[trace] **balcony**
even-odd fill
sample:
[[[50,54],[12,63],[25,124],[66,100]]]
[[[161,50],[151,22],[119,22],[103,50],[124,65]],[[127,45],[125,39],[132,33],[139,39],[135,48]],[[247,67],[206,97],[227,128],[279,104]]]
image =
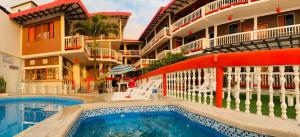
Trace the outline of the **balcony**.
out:
[[[200,39],[199,39],[195,41],[188,43],[182,46],[176,48],[172,50],[172,53],[177,53],[179,52],[187,56],[194,55],[194,54],[198,54],[202,53],[205,48],[206,50],[209,40],[206,38],[202,38]]]
[[[85,44],[84,37],[85,36],[79,35],[75,35],[77,36],[69,36],[65,37],[65,43],[64,47],[65,49],[63,50],[67,51],[78,50],[82,49],[82,51]]]
[[[115,62],[119,64],[121,64],[123,60],[123,58],[122,54],[116,51],[116,50],[105,48],[98,48],[96,49],[94,54],[92,53],[92,49],[89,47],[85,46],[85,51],[87,55],[90,59],[91,60],[93,60],[94,57],[96,57],[97,61],[111,61]]]
[[[137,61],[134,66],[135,66],[136,70],[147,67],[148,66],[155,61],[157,60],[155,59],[141,59]]]
[[[223,36],[212,39],[210,39],[209,46],[209,48],[214,49],[219,49],[217,50],[226,49],[231,52],[242,48],[238,48],[242,46],[244,50],[253,50],[253,48],[260,49],[284,48],[285,46],[292,47],[298,43],[293,41],[297,40],[293,37],[300,34],[300,24],[296,24],[298,25],[295,25],[265,29],[253,31],[239,33],[228,35]],[[281,42],[282,41],[287,41],[287,43]]]
[[[274,5],[274,1],[268,0],[219,0],[212,2],[205,5],[199,8],[190,14],[178,20],[171,25],[171,29],[173,37],[174,36],[181,37],[185,37],[191,31],[194,33],[198,31],[202,30],[208,27],[213,26],[219,22],[228,22],[228,16],[230,16],[234,17],[234,20],[242,19],[259,15],[263,13],[269,13],[274,12],[274,8],[272,6]],[[285,7],[289,7],[292,5],[290,4]],[[254,8],[259,10],[253,10]]]
[[[138,50],[119,50],[123,55],[125,57],[140,57],[140,51]]]
[[[171,52],[171,50],[165,50],[163,51],[157,55],[157,59],[160,60],[165,58],[167,54]]]
[[[170,33],[170,29],[167,27],[164,28],[154,36],[155,37],[151,39],[145,46],[141,51],[141,55],[146,54],[144,53],[149,52],[153,50],[157,47],[161,45],[167,41],[169,40]]]

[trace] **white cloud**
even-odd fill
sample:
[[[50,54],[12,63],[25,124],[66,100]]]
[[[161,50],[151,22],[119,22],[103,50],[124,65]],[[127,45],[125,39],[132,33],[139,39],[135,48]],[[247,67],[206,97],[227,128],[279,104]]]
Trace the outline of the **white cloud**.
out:
[[[82,0],[82,1],[90,12],[109,11],[127,11],[132,12],[133,15],[131,16],[125,29],[125,38],[130,39],[135,39],[139,38],[140,35],[148,24],[158,9],[162,6],[164,6],[170,2],[170,0]],[[9,10],[10,7],[30,0],[0,0],[0,4]],[[54,0],[34,0],[38,5],[53,1]]]

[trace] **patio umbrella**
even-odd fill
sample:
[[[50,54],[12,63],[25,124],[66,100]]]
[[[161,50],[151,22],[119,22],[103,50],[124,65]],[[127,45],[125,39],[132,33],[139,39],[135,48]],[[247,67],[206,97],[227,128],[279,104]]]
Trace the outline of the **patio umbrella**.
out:
[[[118,75],[126,73],[131,71],[135,71],[135,69],[129,65],[119,65],[113,68],[112,69],[110,72],[111,75]]]

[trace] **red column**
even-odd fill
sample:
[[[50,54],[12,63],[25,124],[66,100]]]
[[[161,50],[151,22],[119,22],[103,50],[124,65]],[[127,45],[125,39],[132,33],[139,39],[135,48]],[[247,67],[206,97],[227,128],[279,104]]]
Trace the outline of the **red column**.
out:
[[[222,96],[223,90],[222,92],[223,86],[223,82],[224,72],[224,68],[221,67],[217,67],[216,70],[216,107],[221,108],[222,108]]]
[[[163,96],[166,96],[167,94],[167,85],[166,74],[164,72],[163,77]]]

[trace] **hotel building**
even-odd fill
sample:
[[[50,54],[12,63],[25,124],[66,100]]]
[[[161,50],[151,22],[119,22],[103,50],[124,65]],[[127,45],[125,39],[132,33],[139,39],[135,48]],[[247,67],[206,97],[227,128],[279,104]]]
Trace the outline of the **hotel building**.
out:
[[[140,42],[136,40],[123,39],[124,29],[131,14],[130,12],[107,12],[89,13],[83,4],[80,0],[58,0],[39,6],[31,1],[11,7],[11,14],[1,7],[1,20],[4,19],[5,24],[1,23],[1,35],[3,39],[1,42],[1,54],[3,54],[3,62],[9,67],[1,71],[9,83],[15,83],[12,87],[8,86],[8,93],[20,89],[25,93],[38,94],[65,94],[77,92],[92,92],[94,87],[93,68],[93,56],[91,53],[91,47],[87,46],[93,41],[87,36],[77,35],[72,34],[72,22],[80,20],[87,20],[90,16],[101,15],[107,17],[106,21],[118,25],[118,34],[110,34],[101,36],[97,40],[99,47],[96,52],[97,71],[97,75],[109,72],[111,68],[120,64],[133,64],[137,62],[139,58],[139,50]],[[18,69],[20,78],[14,79],[10,78]],[[108,79],[105,86],[110,89],[110,82]]]

